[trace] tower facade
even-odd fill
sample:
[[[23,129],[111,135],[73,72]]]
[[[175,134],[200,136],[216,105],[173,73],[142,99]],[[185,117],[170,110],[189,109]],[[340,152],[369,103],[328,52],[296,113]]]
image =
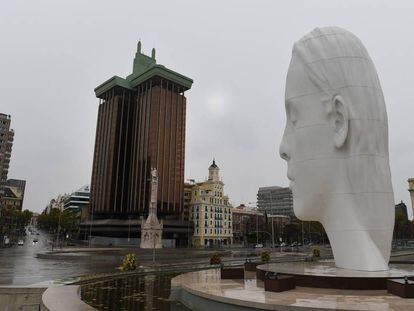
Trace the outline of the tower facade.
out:
[[[7,178],[10,160],[14,135],[14,131],[10,129],[11,118],[10,115],[5,115],[7,114],[0,113],[0,200],[4,196],[5,188],[4,188],[7,182]]]
[[[408,183],[409,185],[408,190],[410,194],[411,204],[412,204],[413,216],[414,214],[414,178],[410,178],[408,179]]]
[[[150,57],[141,53],[141,43],[139,42],[133,65],[133,73],[125,78],[115,76],[98,86],[95,90],[99,105],[91,186],[91,211],[95,218],[117,218],[124,219],[128,217],[148,214],[148,208],[151,197],[151,167],[158,171],[157,209],[159,214],[166,217],[179,214],[183,208],[186,100],[184,92],[191,88],[192,80],[163,66],[156,63],[154,48]]]

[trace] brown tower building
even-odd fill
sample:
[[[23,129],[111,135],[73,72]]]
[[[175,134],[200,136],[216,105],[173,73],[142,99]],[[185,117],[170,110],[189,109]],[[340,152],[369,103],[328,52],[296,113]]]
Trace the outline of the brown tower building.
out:
[[[159,216],[164,219],[178,219],[183,207],[186,100],[184,92],[192,87],[192,80],[165,67],[156,63],[154,48],[151,57],[141,54],[141,44],[139,41],[134,61],[132,74],[124,78],[115,76],[96,88],[95,93],[100,100],[99,105],[91,188],[91,209],[94,219],[135,219],[148,213],[150,194],[150,168],[156,168],[159,176],[158,197],[158,206]]]
[[[0,113],[0,199],[4,194],[4,188],[6,184],[10,160],[14,134],[13,130],[10,129],[11,118],[10,115],[5,115],[7,114]]]

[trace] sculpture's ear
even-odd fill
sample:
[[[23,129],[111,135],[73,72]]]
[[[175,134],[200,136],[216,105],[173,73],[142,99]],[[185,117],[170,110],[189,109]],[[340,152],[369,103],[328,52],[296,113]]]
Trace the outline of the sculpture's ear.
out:
[[[336,148],[341,148],[344,144],[347,138],[348,134],[349,117],[347,104],[344,102],[343,98],[339,95],[335,95],[332,100],[332,112],[330,115],[331,123],[333,127],[334,133],[334,143]]]

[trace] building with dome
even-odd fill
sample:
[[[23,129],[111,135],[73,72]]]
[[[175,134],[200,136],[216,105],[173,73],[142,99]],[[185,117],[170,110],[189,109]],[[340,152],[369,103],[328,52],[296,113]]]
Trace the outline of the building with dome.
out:
[[[228,196],[224,194],[224,184],[220,177],[220,169],[214,159],[209,168],[209,176],[207,180],[203,182],[195,182],[185,185],[185,192],[187,195],[187,200],[185,200],[188,210],[189,219],[194,225],[194,229],[192,241],[193,246],[198,247],[210,247],[231,245],[233,236],[232,227],[232,212],[233,208],[229,201]]]

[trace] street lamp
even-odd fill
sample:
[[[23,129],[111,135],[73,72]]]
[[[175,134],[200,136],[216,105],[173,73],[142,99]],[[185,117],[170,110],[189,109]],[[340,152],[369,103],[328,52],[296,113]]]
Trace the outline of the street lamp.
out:
[[[130,227],[131,215],[128,215],[128,220],[129,218],[128,225],[128,247],[130,244]]]
[[[58,247],[59,245],[59,239],[60,231],[61,221],[61,217],[63,210],[62,212],[61,207],[59,207],[59,211],[58,226],[57,235],[56,242]]]
[[[93,219],[93,209],[91,209],[91,220],[89,234],[89,249],[91,246],[91,235],[92,231]]]
[[[274,252],[275,248],[274,233],[274,223],[273,221],[274,217],[273,217],[274,215],[272,205],[272,193],[270,190],[270,208],[272,219],[272,248]]]
[[[275,215],[271,215],[272,221],[272,247],[273,251],[275,250],[275,246],[274,235],[274,218],[273,216]]]

